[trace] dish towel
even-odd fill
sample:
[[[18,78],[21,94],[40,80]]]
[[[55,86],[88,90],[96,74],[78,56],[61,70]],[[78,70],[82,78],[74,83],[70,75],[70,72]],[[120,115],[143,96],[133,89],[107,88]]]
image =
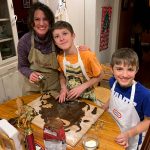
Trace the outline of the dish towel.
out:
[[[66,5],[66,1],[64,2],[61,0],[59,0],[58,9],[56,10],[55,17],[55,22],[62,20],[63,21],[69,22],[69,18],[67,9]]]
[[[18,130],[13,126],[5,119],[1,119],[3,120],[0,120],[0,130],[1,130],[7,134],[9,138],[13,139],[13,142],[14,140],[16,150],[22,150],[22,147],[19,139],[19,135],[18,137],[19,133]]]

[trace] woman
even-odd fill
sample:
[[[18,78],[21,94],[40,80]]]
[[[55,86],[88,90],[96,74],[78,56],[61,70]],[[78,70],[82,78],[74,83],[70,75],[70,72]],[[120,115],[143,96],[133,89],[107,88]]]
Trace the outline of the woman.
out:
[[[50,33],[50,28],[53,26],[54,22],[54,17],[53,13],[49,8],[49,7],[39,2],[33,4],[29,11],[28,24],[30,31],[31,32],[26,33],[20,40],[18,44],[18,69],[24,77],[25,83],[23,86],[23,95],[32,94],[30,93],[37,92],[44,92],[50,90],[59,90],[60,84],[59,86],[58,73],[58,69],[57,71],[58,66],[57,59],[56,57],[57,53],[51,38]]]
[[[50,90],[54,90],[58,91],[60,90],[60,86],[58,76],[58,65],[56,55],[57,55],[57,51],[52,41],[52,36],[51,38],[50,30],[54,23],[54,16],[53,12],[49,9],[49,7],[39,2],[35,3],[34,3],[30,9],[28,19],[28,25],[30,30],[31,31],[27,33],[19,40],[18,47],[18,69],[24,77],[25,82],[23,86],[23,95],[27,95],[33,93],[45,92]],[[87,49],[87,47],[83,45],[82,49]]]

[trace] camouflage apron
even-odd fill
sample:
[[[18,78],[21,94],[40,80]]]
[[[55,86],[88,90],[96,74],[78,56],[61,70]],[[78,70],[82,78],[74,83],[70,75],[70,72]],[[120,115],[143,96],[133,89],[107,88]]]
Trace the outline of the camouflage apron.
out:
[[[32,69],[34,71],[40,72],[44,77],[44,79],[40,81],[40,82],[38,85],[34,83],[30,83],[28,78],[25,78],[25,83],[23,87],[23,95],[28,95],[32,93],[46,92],[47,91],[51,90],[55,90],[59,91],[60,87],[58,73],[58,65],[57,58],[54,46],[53,44],[52,48],[52,52],[48,54],[42,54],[38,49],[34,48],[34,38],[32,35],[31,40],[31,49],[29,53],[28,59],[31,65],[30,64],[30,69]]]
[[[64,69],[64,73],[66,77],[67,81],[67,88],[69,89],[73,89],[75,87],[80,85],[84,83],[88,80],[90,79],[87,74],[85,70],[84,66],[79,53],[78,48],[77,50],[78,58],[78,62],[74,64],[72,64],[68,61],[66,59],[65,52],[64,55],[63,63]],[[96,96],[95,95],[94,90],[93,88],[89,88],[85,90],[80,96],[81,98],[88,99],[94,101],[96,100]]]

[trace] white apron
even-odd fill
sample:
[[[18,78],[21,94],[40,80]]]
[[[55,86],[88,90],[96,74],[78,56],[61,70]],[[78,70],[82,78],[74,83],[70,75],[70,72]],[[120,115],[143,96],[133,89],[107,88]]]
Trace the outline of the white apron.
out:
[[[115,81],[112,87],[111,92],[112,93],[111,96],[109,107],[109,111],[112,115],[113,117],[117,122],[120,128],[121,132],[123,132],[130,129],[131,128],[137,125],[140,121],[139,115],[138,114],[134,106],[134,102],[135,88],[136,83],[135,80],[132,86],[131,92],[130,101],[124,99],[124,100],[121,99],[121,96],[117,95],[114,91],[117,81]],[[139,138],[139,135],[137,135],[129,139],[129,148],[128,146],[127,150],[137,150]],[[120,98],[118,98],[119,96]]]
[[[66,60],[65,51],[64,54],[63,65],[64,69],[64,73],[67,80],[67,88],[70,89],[71,89],[79,85],[80,85],[90,79],[87,74],[85,70],[84,65],[81,59],[78,49],[77,50],[78,58],[78,62],[74,64],[72,64],[68,61]],[[89,88],[83,92],[80,97],[83,98],[89,99],[95,101],[96,99],[96,95],[95,97],[94,90],[91,88]]]

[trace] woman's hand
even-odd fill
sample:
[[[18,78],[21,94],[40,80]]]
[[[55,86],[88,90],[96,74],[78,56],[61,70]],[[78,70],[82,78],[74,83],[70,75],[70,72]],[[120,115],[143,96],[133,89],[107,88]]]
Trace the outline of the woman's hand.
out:
[[[34,83],[39,81],[39,76],[43,75],[42,74],[38,72],[32,72],[29,77],[29,82]]]
[[[59,104],[60,103],[66,102],[65,101],[67,96],[68,90],[67,88],[62,88],[60,91],[60,93],[58,97]]]
[[[86,88],[87,87],[83,84],[81,85],[80,85],[72,89],[68,92],[67,99],[69,100],[78,98],[84,91]]]
[[[121,133],[115,140],[118,144],[124,146],[124,148],[127,148],[129,145],[128,141],[129,137],[128,132],[123,132],[125,133]]]

